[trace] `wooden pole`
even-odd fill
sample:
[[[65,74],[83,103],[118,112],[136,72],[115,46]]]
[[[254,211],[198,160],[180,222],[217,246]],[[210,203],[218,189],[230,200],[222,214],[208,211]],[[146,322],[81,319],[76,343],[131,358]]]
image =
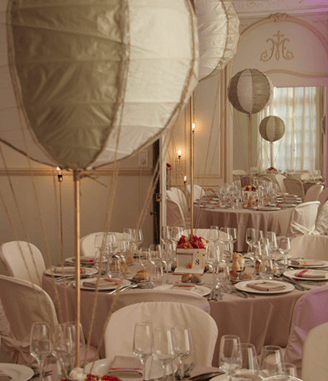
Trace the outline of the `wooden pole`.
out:
[[[74,170],[73,174],[74,178],[74,198],[75,206],[74,210],[75,226],[75,276],[76,280],[75,289],[75,329],[76,333],[75,338],[75,366],[77,369],[80,365],[80,176],[81,172],[78,170]]]
[[[193,135],[193,131],[192,127],[193,121],[193,92],[190,98],[190,219],[191,235],[192,238],[193,234],[193,204],[194,184],[194,176],[193,165],[194,161],[193,158],[194,154]]]
[[[270,152],[271,150],[270,154],[271,158],[270,159],[270,165],[272,169],[274,167],[273,163],[274,159],[273,161],[274,155],[274,151],[273,142],[270,142]]]
[[[249,170],[250,184],[252,181],[252,176],[251,172],[252,162],[252,118],[251,114],[249,114],[248,133],[248,164]]]

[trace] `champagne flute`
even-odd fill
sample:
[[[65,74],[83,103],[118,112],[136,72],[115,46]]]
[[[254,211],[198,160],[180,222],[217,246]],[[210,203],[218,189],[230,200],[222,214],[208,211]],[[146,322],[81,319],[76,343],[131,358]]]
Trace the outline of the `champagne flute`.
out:
[[[145,370],[147,359],[151,356],[152,350],[152,323],[142,322],[140,323],[136,323],[135,325],[133,343],[133,352],[140,360],[142,364],[143,370],[143,381],[147,378],[145,377],[146,369]]]
[[[190,356],[194,351],[194,346],[192,333],[191,328],[184,326],[174,326],[173,331],[174,349],[175,353],[178,358],[180,364],[179,369],[180,367],[180,380],[184,380],[184,360]]]
[[[168,364],[170,364],[176,356],[174,350],[172,329],[170,327],[162,326],[163,327],[158,327],[154,330],[153,334],[152,357],[160,362],[162,366],[163,372],[163,381],[166,381],[167,375],[166,369]]]
[[[231,381],[231,376],[235,371],[235,370],[239,368],[241,364],[240,345],[240,338],[235,335],[223,335],[220,340],[219,361],[219,366],[224,372],[228,374],[228,380]]]
[[[276,375],[281,373],[283,359],[283,355],[281,347],[270,345],[266,345],[268,346],[263,346],[261,351],[259,363],[260,373],[260,377],[264,378]]]
[[[259,372],[259,366],[258,364],[256,350],[254,345],[249,343],[242,343],[238,345],[238,349],[240,353],[240,366],[237,365],[233,370],[231,375],[233,380],[252,381],[257,380]]]
[[[51,343],[49,325],[46,323],[34,322],[31,329],[30,342],[30,352],[33,357],[37,360],[39,368],[39,381],[43,381],[43,373],[44,363],[46,358],[51,352]]]
[[[253,246],[255,242],[256,238],[256,233],[255,228],[247,228],[246,231],[246,242],[248,245],[251,251],[252,253],[253,251]],[[250,258],[253,260],[254,260],[254,258]]]
[[[291,242],[289,237],[283,237],[279,239],[278,243],[278,247],[279,251],[283,256],[283,271],[285,271],[288,267],[288,254],[291,249]]]

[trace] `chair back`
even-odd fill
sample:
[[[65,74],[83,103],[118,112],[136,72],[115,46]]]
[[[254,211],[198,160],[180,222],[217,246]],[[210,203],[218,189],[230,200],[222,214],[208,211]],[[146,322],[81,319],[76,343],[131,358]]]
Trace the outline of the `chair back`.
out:
[[[184,216],[182,209],[180,205],[174,201],[167,198],[166,201],[167,224],[167,226],[174,227],[186,227],[186,224]]]
[[[318,211],[318,216],[320,213],[322,208],[326,201],[328,201],[328,187],[324,189],[323,189],[321,193],[320,193],[318,197],[318,202],[319,200],[320,204]]]
[[[194,184],[193,189],[193,202],[197,200],[197,199],[201,199],[204,195],[205,197],[205,190],[200,186],[196,184]],[[188,195],[188,197],[190,197],[190,193],[191,187],[189,183],[186,187]]]
[[[287,193],[296,195],[302,198],[304,197],[304,189],[303,184],[301,181],[301,180],[294,178],[285,178],[283,180],[285,187]]]
[[[42,275],[45,269],[45,263],[42,255],[39,249],[31,243],[23,241],[12,241],[2,244],[0,247],[0,258],[5,270],[6,275],[30,281],[39,286],[42,284]]]
[[[105,235],[109,233],[102,232],[96,232],[87,235],[81,238],[80,242],[81,244],[81,254],[82,256],[95,257],[98,255],[98,250],[95,246],[95,239],[96,235],[101,234]],[[119,240],[123,239],[123,233],[113,232],[108,232],[114,234],[115,234],[117,240]]]
[[[275,177],[278,185],[280,189],[280,192],[284,193],[286,192],[286,188],[284,183],[284,179],[287,177],[281,174],[276,174]]]
[[[201,309],[185,303],[167,302],[147,302],[130,305],[125,307],[113,313],[105,332],[105,341],[106,357],[117,356],[115,355],[133,356],[132,348],[134,327],[137,322],[151,322],[154,328],[160,326],[166,326],[173,327],[177,325],[184,325],[191,328],[195,345],[195,349],[194,354],[189,357],[190,361],[194,360],[198,366],[211,366],[215,346],[218,335],[218,331],[216,323],[210,315]]]
[[[326,201],[322,207],[320,210],[320,208],[321,204],[320,204],[316,221],[316,228],[315,228],[318,233],[322,235],[328,235],[328,201]]]
[[[314,184],[316,185],[311,186],[307,191],[304,198],[304,202],[315,201],[317,201],[319,196],[322,191],[324,187],[325,186],[318,184]]]
[[[303,344],[307,336],[311,329],[328,321],[328,287],[326,286],[321,288],[310,291],[305,294],[300,298],[299,298],[294,307],[290,333],[287,344],[284,359],[285,362],[289,362],[295,364],[299,373],[302,367]]]
[[[313,232],[315,228],[315,224],[317,216],[318,208],[321,202],[317,201],[311,201],[313,202],[302,203],[296,206],[293,211],[290,219],[289,224],[286,235],[289,236],[295,236],[307,234]]]
[[[173,187],[169,189],[172,192],[177,196],[178,203],[179,203],[182,209],[185,216],[188,216],[190,212],[189,211],[188,202],[185,193],[180,189],[175,187]],[[176,199],[173,200],[176,201]],[[190,200],[189,203],[190,205]]]
[[[12,361],[22,363],[30,360],[29,345],[29,338],[32,324],[37,321],[49,323],[51,325],[58,324],[57,316],[53,302],[47,293],[39,286],[31,282],[21,279],[0,275],[0,292],[3,308],[10,325],[14,338],[11,340],[4,338],[2,343],[12,355]]]
[[[307,381],[328,381],[328,361],[327,363],[328,355],[328,322],[311,329],[306,338],[304,344],[303,349],[302,372],[302,380]]]
[[[328,261],[328,236],[315,234],[306,234],[297,237],[291,240],[291,249],[288,254],[293,258],[317,259],[324,260]]]

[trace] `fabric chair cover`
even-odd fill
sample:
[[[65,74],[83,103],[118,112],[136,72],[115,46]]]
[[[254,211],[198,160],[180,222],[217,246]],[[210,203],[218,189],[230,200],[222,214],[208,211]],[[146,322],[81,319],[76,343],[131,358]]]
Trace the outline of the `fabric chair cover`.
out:
[[[315,228],[318,233],[322,235],[328,235],[328,202],[326,201],[320,211],[320,207],[322,205],[319,205],[318,214],[316,222],[316,228]]]
[[[169,199],[166,199],[167,225],[167,226],[174,227],[174,226],[179,227],[186,227],[186,223],[184,217],[183,212],[179,204]]]
[[[196,184],[194,184],[193,198],[193,202],[197,200],[197,199],[201,199],[204,195],[205,197],[205,190],[200,186]],[[188,195],[189,199],[190,197],[190,190],[191,188],[189,183],[186,187]]]
[[[307,336],[311,329],[328,321],[328,286],[310,291],[303,295],[296,303],[294,308],[290,333],[287,344],[284,359],[284,361],[295,364],[299,373],[301,373],[303,352],[303,344]]]
[[[318,216],[320,215],[321,209],[322,209],[324,204],[325,204],[327,200],[328,202],[328,187],[324,189],[323,190],[320,194],[319,193],[318,200],[316,200],[320,202],[320,205],[318,211]]]
[[[188,217],[190,218],[190,213],[188,205],[188,202],[190,205],[190,200],[187,200],[185,193],[180,189],[178,188],[173,187],[169,189],[172,192],[176,195],[180,205],[183,211],[185,218]],[[175,201],[177,200],[172,200]]]
[[[303,180],[309,180],[310,178],[310,174],[308,173],[303,173],[302,175],[301,173],[300,179]]]
[[[314,328],[310,330],[308,334],[304,343],[303,351],[302,372],[302,381],[327,381],[328,379],[328,323],[325,323]]]
[[[83,256],[87,256],[94,257],[98,255],[98,250],[95,246],[95,236],[98,234],[106,234],[103,232],[96,232],[87,235],[81,238],[80,243],[81,241],[81,255]],[[110,233],[115,234],[117,240],[119,240],[123,238],[123,233],[114,232],[110,232]]]
[[[25,364],[36,360],[30,355],[29,343],[30,339],[30,332],[33,322],[47,322],[50,326],[58,324],[57,316],[54,304],[49,295],[40,287],[28,281],[2,275],[0,275],[0,292],[2,304],[12,332],[12,336],[2,337],[2,344],[5,350],[12,354],[12,362]],[[96,359],[96,348],[90,347],[88,353],[87,362]],[[84,360],[84,353],[81,351],[81,360]]]
[[[301,257],[302,258],[315,259],[328,260],[328,236],[309,234],[305,234],[307,235],[302,235],[295,238],[291,241],[291,249],[288,254],[293,258],[297,258]]]
[[[233,170],[232,173],[233,175],[238,176],[243,176],[247,175],[247,171],[239,169],[235,169],[237,170]]]
[[[323,185],[317,184],[312,186],[311,186],[306,193],[305,197],[304,198],[304,202],[315,201],[317,201],[319,196],[323,189],[324,188]]]
[[[280,192],[284,193],[286,192],[286,188],[284,183],[284,179],[286,178],[285,176],[280,174],[276,174],[275,177],[278,185],[280,189]]]
[[[45,263],[42,255],[39,249],[34,245],[30,243],[22,241],[13,241],[2,244],[0,247],[0,258],[5,270],[6,275],[30,281],[41,287],[42,282],[42,275],[45,269]]]
[[[299,235],[309,234],[310,233],[315,234],[315,226],[317,215],[318,208],[321,202],[318,201],[311,201],[313,202],[302,203],[296,206],[293,211],[290,220],[286,235],[295,237]]]
[[[128,356],[133,356],[132,346],[134,327],[137,322],[147,321],[152,323],[153,327],[164,326],[173,327],[177,325],[184,325],[191,328],[194,340],[195,348],[195,353],[187,360],[194,361],[197,365],[204,366],[211,366],[214,349],[218,335],[218,331],[217,326],[214,320],[210,315],[199,308],[185,303],[165,302],[147,302],[130,305],[119,310],[113,313],[105,332],[105,341],[106,357],[119,355]]]
[[[301,180],[293,178],[286,178],[282,181],[284,181],[285,188],[287,193],[297,195],[302,198],[304,197],[304,191],[303,184],[301,181]]]

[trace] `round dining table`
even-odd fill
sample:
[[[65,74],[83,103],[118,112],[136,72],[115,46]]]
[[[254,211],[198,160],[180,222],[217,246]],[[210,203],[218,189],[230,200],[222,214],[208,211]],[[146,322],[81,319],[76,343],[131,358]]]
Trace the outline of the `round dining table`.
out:
[[[282,236],[286,235],[293,209],[293,207],[280,209],[278,210],[263,209],[259,210],[247,208],[221,208],[215,207],[210,208],[194,205],[194,228],[203,228],[208,229],[212,226],[238,228],[237,239],[235,250],[239,252],[247,251],[246,234],[246,228],[253,228],[262,230],[264,234],[268,231],[276,232],[277,236]]]
[[[151,301],[175,301],[189,303],[196,305],[209,313],[215,321],[219,332],[212,365],[217,367],[218,359],[220,338],[227,334],[234,334],[239,336],[242,342],[253,343],[259,353],[263,345],[278,345],[282,347],[286,347],[290,329],[294,307],[296,302],[306,291],[293,290],[289,292],[273,294],[274,295],[251,293],[243,297],[236,293],[224,293],[221,300],[208,300],[208,295],[191,295],[190,290],[174,290],[173,283],[180,281],[182,275],[175,275],[169,272],[167,280],[170,284],[164,292],[157,289],[127,289],[116,294],[105,291],[96,292],[92,290],[81,289],[81,322],[85,334],[87,337],[90,327],[93,307],[95,306],[95,313],[91,336],[91,345],[98,347],[107,317],[109,313],[130,304]],[[75,288],[71,281],[57,281],[51,276],[43,274],[43,287],[53,300],[60,323],[61,322],[75,319]],[[211,290],[213,277],[211,273],[204,273],[201,278],[203,289]],[[140,264],[136,263],[129,267],[127,277],[133,276],[140,268]],[[105,357],[104,345],[99,353],[101,358]],[[309,285],[308,289],[314,289],[321,286]],[[254,269],[251,267],[245,271],[251,273]]]

